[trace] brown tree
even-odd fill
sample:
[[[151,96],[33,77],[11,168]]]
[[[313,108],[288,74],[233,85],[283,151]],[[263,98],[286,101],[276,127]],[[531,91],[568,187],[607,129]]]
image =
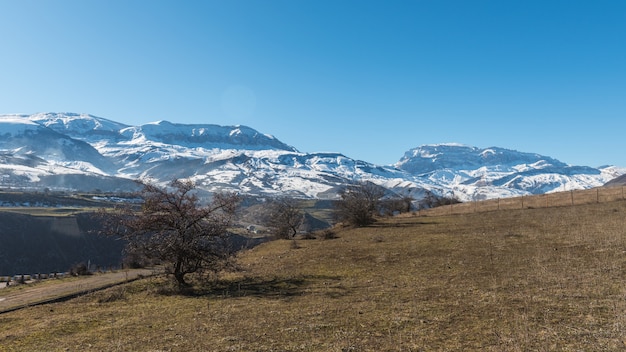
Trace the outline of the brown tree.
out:
[[[443,191],[439,191],[442,195],[440,196],[431,191],[426,190],[424,199],[422,200],[420,205],[425,208],[433,208],[441,206],[454,204],[461,203],[461,201],[453,195],[447,196],[443,195]]]
[[[385,193],[385,189],[370,182],[359,182],[345,187],[339,194],[341,198],[335,204],[334,214],[337,220],[355,226],[365,226],[371,224],[375,221],[375,216],[379,211],[378,207],[381,199]]]
[[[184,277],[188,274],[219,270],[233,253],[228,244],[227,229],[233,219],[239,200],[237,196],[232,194],[215,194],[209,204],[201,205],[192,182],[175,180],[168,186],[163,188],[146,182],[139,194],[142,201],[140,210],[125,207],[113,213],[108,212],[109,224],[106,231],[110,234],[115,234],[128,241],[126,252],[135,256],[141,256],[149,260],[157,261],[165,265],[167,273],[172,275],[179,286],[189,286]]]
[[[287,239],[293,238],[297,233],[298,229],[302,224],[304,220],[304,213],[297,205],[296,200],[289,198],[276,198],[267,202],[265,206],[264,219],[265,225],[272,230],[273,234],[276,238]]]
[[[404,197],[394,196],[396,197],[391,197],[387,199],[381,200],[380,205],[380,211],[386,215],[392,215],[395,213],[401,213],[410,212],[412,208],[412,204],[413,200],[412,198],[408,196]]]

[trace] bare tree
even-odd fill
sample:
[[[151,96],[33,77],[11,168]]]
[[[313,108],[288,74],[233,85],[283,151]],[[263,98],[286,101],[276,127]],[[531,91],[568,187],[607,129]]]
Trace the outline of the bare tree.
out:
[[[421,206],[428,208],[433,208],[441,206],[446,205],[461,203],[461,201],[453,195],[447,196],[444,195],[438,196],[433,192],[427,190],[424,198],[421,202]]]
[[[381,212],[387,215],[391,215],[395,213],[401,213],[410,212],[412,208],[412,203],[413,199],[407,196],[403,197],[395,196],[397,197],[392,197],[387,199],[381,200],[379,208],[380,208]]]
[[[106,231],[110,234],[117,234],[127,241],[127,253],[138,254],[150,260],[155,260],[165,264],[167,272],[172,275],[179,286],[188,286],[184,276],[188,274],[219,270],[232,254],[228,245],[227,228],[232,222],[239,199],[235,194],[215,194],[210,204],[202,206],[195,191],[195,185],[189,181],[173,180],[167,189],[146,182],[139,194],[143,201],[140,211],[125,207],[113,213],[107,213],[110,221]]]
[[[276,238],[287,239],[293,238],[297,233],[299,227],[303,224],[304,218],[304,213],[298,206],[295,200],[290,198],[276,198],[269,201],[268,202],[265,207],[264,220],[265,225],[271,229]]]
[[[348,185],[339,193],[341,199],[336,202],[334,213],[337,220],[356,226],[365,226],[371,224],[375,221],[374,217],[378,211],[378,207],[381,199],[386,191],[381,187],[370,182],[359,182],[359,183]]]

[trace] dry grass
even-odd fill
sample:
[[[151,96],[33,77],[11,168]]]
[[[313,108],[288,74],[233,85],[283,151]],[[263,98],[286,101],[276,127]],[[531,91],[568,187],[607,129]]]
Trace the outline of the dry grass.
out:
[[[546,194],[530,195],[516,197],[459,203],[420,210],[419,213],[425,216],[434,216],[453,215],[500,210],[512,210],[530,208],[537,208],[560,207],[595,203],[612,202],[626,200],[626,187],[622,186],[618,187],[599,187],[583,190],[564,191]]]
[[[223,275],[213,286],[199,286],[190,295],[170,295],[160,279],[147,279],[61,303],[36,307],[0,315],[0,350],[17,351],[449,351],[618,351],[626,349],[626,244],[625,223],[626,201],[561,208],[515,210],[428,218],[410,217],[385,220],[372,227],[337,231],[338,238],[329,240],[300,240],[295,248],[290,241],[271,242],[244,253],[238,258],[242,271]]]

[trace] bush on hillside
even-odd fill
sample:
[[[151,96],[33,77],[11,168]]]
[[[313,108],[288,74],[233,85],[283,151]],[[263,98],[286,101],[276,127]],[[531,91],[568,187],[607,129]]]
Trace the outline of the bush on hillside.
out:
[[[72,266],[69,271],[71,276],[80,276],[91,275],[91,271],[90,273],[87,263],[82,262]]]
[[[354,226],[366,226],[375,222],[375,217],[379,212],[380,199],[385,195],[385,189],[370,182],[359,182],[345,187],[339,194],[341,198],[335,204],[334,215],[338,221]]]

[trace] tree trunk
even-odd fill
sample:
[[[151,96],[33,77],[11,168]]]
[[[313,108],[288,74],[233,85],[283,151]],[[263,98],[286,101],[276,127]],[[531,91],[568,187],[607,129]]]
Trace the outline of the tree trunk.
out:
[[[177,282],[179,287],[187,287],[188,285],[185,280],[184,278],[185,274],[182,269],[182,264],[183,264],[182,260],[178,259],[175,265],[173,274],[175,279]]]

